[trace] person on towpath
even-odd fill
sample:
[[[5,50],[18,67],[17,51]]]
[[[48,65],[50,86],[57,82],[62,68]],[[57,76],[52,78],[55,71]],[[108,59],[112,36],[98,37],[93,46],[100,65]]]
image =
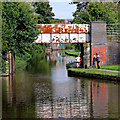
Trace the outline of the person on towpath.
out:
[[[98,69],[100,69],[100,64],[99,66],[100,61],[100,57],[98,53],[96,53],[96,57],[97,65]]]
[[[77,63],[77,68],[81,67],[80,66],[80,56],[78,55],[75,59]]]
[[[93,61],[93,67],[92,65],[93,69],[95,67],[96,69],[96,56],[94,54]]]

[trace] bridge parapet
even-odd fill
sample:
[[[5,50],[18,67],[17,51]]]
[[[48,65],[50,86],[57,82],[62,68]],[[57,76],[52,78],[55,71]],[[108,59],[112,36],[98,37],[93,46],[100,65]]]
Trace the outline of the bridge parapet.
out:
[[[88,29],[89,25],[90,24],[38,24],[36,25],[40,28],[38,28],[40,31],[40,33],[88,33],[89,31],[89,27]]]
[[[89,24],[37,24],[38,28],[39,26],[40,33],[37,40],[36,39],[35,43],[85,43],[90,41],[89,32]]]

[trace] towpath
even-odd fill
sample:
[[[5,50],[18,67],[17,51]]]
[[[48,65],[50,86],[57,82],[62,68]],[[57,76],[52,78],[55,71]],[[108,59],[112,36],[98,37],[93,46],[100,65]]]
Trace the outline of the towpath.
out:
[[[99,70],[104,71],[113,72],[120,73],[120,71],[114,70],[102,69],[92,68],[88,68],[94,70]],[[77,68],[77,63],[72,63],[74,64],[70,65],[70,68]]]

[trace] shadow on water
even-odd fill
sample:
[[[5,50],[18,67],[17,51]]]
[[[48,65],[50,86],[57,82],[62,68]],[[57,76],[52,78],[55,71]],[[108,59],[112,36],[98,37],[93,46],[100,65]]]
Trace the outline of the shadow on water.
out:
[[[2,78],[2,86],[3,84],[2,90],[3,104],[2,109],[3,107],[3,118],[117,118],[119,117],[118,104],[119,106],[118,95],[118,90],[120,90],[120,84],[116,83],[92,79],[79,77],[68,77],[66,67],[66,63],[71,62],[75,58],[66,56],[63,52],[53,51],[54,52],[46,55],[46,56],[41,54],[35,55],[32,58],[28,63],[27,71],[18,71],[15,75],[8,77]]]

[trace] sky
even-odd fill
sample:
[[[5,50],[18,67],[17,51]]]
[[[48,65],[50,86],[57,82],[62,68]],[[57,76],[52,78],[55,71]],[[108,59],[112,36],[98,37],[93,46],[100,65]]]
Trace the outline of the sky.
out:
[[[70,3],[70,1],[62,2],[64,1],[60,2],[61,1],[57,2],[53,2],[53,0],[49,0],[50,2],[51,7],[53,8],[52,11],[55,15],[54,18],[65,19],[73,19],[72,15],[73,13],[71,12],[75,12],[76,8],[76,5],[72,4],[68,4]]]

